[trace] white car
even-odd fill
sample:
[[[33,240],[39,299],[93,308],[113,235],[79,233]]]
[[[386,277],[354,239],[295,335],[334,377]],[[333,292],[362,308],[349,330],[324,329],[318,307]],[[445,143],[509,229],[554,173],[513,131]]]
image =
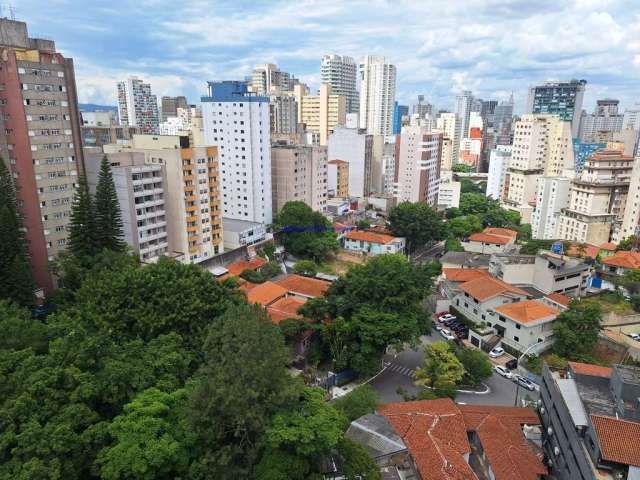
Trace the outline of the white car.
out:
[[[435,327],[436,331],[441,331],[443,328],[443,326],[437,323],[436,322]]]
[[[503,348],[499,347],[495,347],[489,352],[489,356],[493,358],[497,358],[503,355],[504,355],[505,352]]]
[[[627,336],[628,336],[634,340],[636,341],[640,341],[640,334],[636,333],[628,333]]]
[[[443,323],[447,321],[456,319],[457,318],[453,315],[449,314],[446,314],[438,318],[439,322]]]
[[[443,328],[440,332],[440,335],[446,339],[447,340],[453,340],[457,337],[453,336],[449,330]]]
[[[534,383],[528,379],[520,375],[515,375],[513,378],[514,381],[525,388],[531,391],[538,390],[539,390],[539,387]]]
[[[498,374],[506,378],[511,379],[513,376],[512,372],[507,368],[503,366],[499,365],[495,365],[494,369]]]

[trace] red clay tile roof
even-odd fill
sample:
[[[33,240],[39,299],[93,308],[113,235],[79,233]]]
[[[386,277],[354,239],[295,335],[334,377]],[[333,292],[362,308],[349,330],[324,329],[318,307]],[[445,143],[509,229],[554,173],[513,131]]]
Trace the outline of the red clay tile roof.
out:
[[[332,159],[334,160],[330,160],[326,163],[331,164],[338,164],[336,165],[344,164],[348,164],[348,162],[340,159]]]
[[[370,243],[387,244],[393,241],[395,237],[388,235],[369,232],[363,231],[359,231],[355,230],[349,232],[345,234],[345,238],[352,240],[357,240],[366,241]]]
[[[610,242],[607,242],[600,245],[600,247],[601,249],[609,251],[615,251],[617,247],[618,246],[614,243]]]
[[[386,404],[378,408],[379,412],[387,418],[406,445],[415,463],[422,478],[432,480],[466,480],[477,479],[477,477],[465,460],[464,455],[470,453],[471,449],[468,441],[464,422],[461,412],[451,399],[439,399]]]
[[[563,306],[568,307],[572,299],[569,297],[565,295],[558,293],[555,292],[548,295],[547,294],[547,298]]]
[[[258,285],[258,284],[253,283],[246,281],[245,281],[239,286],[239,290],[245,293],[246,294],[247,293]]]
[[[267,281],[252,288],[247,294],[247,301],[252,304],[257,303],[266,306],[272,303],[279,298],[286,296],[287,290],[281,286],[269,281]]]
[[[608,417],[595,415],[591,415],[590,418],[596,432],[601,449],[601,455],[604,460],[629,465],[640,466],[640,423]]]
[[[243,260],[235,262],[227,266],[228,271],[229,275],[234,276],[239,276],[246,269],[256,270],[268,262],[266,260],[258,256],[257,256],[250,261],[245,261]]]
[[[528,300],[520,302],[505,304],[495,308],[495,311],[502,314],[515,321],[521,324],[525,324],[530,323],[547,320],[549,321],[555,318],[561,312],[557,309],[549,306],[538,300]]]
[[[483,230],[483,233],[494,235],[508,237],[516,240],[518,232],[510,229],[504,228],[492,227],[488,227]]]
[[[602,260],[603,264],[619,267],[630,269],[635,269],[640,268],[640,252],[619,251],[613,255],[606,258]]]
[[[330,286],[330,282],[298,275],[292,274],[280,280],[276,283],[287,290],[289,293],[302,295],[308,297],[319,297],[324,295]]]
[[[612,374],[612,368],[596,365],[578,362],[568,362],[568,364],[575,373],[581,375],[594,376],[598,377],[611,378]]]
[[[460,288],[479,301],[484,301],[492,298],[500,294],[507,293],[520,295],[528,297],[530,295],[525,291],[496,278],[492,277],[481,277],[461,284]]]
[[[477,278],[490,276],[489,272],[486,270],[474,268],[443,268],[443,273],[446,279],[451,281],[458,282],[465,282],[477,279]]]
[[[505,245],[511,242],[511,239],[507,238],[507,237],[488,234],[483,232],[479,232],[481,233],[476,233],[469,236],[469,241],[481,242],[484,243],[501,245]]]
[[[576,244],[571,244],[571,245],[566,253],[569,256],[582,256],[595,259],[600,251],[600,247],[588,244]],[[578,248],[582,245],[583,249]]]
[[[279,299],[267,307],[267,311],[273,323],[277,324],[286,319],[293,318],[302,318],[297,312],[300,307],[306,303],[306,299],[298,297],[292,296],[284,298],[285,297]]]
[[[542,461],[543,457],[542,452],[526,440],[522,432],[522,425],[540,425],[540,420],[532,409],[528,408],[466,405],[458,405],[465,421],[467,432],[475,431],[480,439],[481,446],[495,476],[495,480],[538,480],[539,476],[547,474],[547,470]]]

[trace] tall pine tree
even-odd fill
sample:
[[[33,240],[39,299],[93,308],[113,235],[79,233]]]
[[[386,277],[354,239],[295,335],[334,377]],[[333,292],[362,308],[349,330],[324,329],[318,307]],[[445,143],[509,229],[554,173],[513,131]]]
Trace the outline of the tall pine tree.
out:
[[[110,165],[106,155],[102,160],[96,190],[95,204],[96,236],[97,244],[99,249],[108,249],[114,251],[123,251],[125,247],[123,240],[123,225],[116,192]]]
[[[18,210],[15,187],[12,176],[1,157],[0,158],[0,299],[8,299],[25,306],[33,306],[35,301],[34,294],[34,285],[31,274],[30,265],[27,258],[27,252],[21,216]]]
[[[90,257],[97,252],[95,229],[95,214],[93,202],[88,187],[86,176],[83,173],[79,178],[79,183],[74,195],[69,226],[69,250],[78,258],[83,258]]]

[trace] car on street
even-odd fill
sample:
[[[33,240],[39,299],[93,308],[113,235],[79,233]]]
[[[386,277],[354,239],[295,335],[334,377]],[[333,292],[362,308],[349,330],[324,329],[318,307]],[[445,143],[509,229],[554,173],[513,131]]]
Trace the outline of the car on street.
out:
[[[446,323],[457,319],[458,318],[453,315],[449,314],[446,314],[438,318],[438,320],[442,323]]]
[[[447,311],[441,311],[443,312],[439,312],[435,314],[436,318],[439,318],[445,315],[447,315],[450,313]]]
[[[628,336],[634,340],[636,341],[640,341],[640,334],[636,333],[628,333],[627,336]]]
[[[457,337],[453,336],[449,330],[443,328],[440,332],[440,335],[447,340],[453,340]]]
[[[435,330],[437,331],[441,331],[443,328],[444,327],[440,324],[436,323],[435,326]]]
[[[494,369],[498,374],[506,378],[511,379],[513,376],[512,372],[507,368],[503,366],[499,365],[495,365]]]
[[[503,348],[499,347],[495,347],[489,352],[489,356],[493,358],[497,358],[503,355],[504,355],[505,352]]]
[[[512,377],[516,383],[529,390],[532,391],[536,390],[536,384],[524,377],[516,374]]]

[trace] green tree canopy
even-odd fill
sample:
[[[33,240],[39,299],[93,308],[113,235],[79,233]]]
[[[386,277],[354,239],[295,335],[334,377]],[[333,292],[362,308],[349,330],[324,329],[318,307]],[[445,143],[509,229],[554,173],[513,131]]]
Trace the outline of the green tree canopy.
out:
[[[482,231],[483,227],[480,218],[475,215],[467,215],[458,217],[448,220],[446,224],[448,232],[456,238],[468,238],[471,234]]]
[[[464,248],[459,240],[453,237],[454,236],[450,236],[446,238],[445,245],[444,247],[446,252],[452,251],[453,252],[464,252]]]
[[[465,374],[465,370],[464,366],[455,354],[448,342],[436,342],[425,347],[425,358],[423,366],[416,370],[416,384],[432,387],[437,389],[455,387],[463,378]]]
[[[283,273],[281,266],[278,262],[274,261],[270,261],[264,265],[260,268],[260,272],[265,279],[270,279],[279,275]]]
[[[555,335],[554,352],[563,357],[573,360],[580,361],[591,360],[594,346],[597,342],[599,332],[601,328],[600,322],[602,317],[601,308],[598,303],[582,301],[583,302],[573,302],[568,309],[564,311],[556,318],[553,328]]]
[[[96,219],[93,199],[90,194],[86,176],[80,174],[78,185],[74,193],[74,198],[71,210],[71,215],[69,225],[69,242],[68,249],[75,256],[84,262],[87,257],[90,257],[98,251],[98,247],[96,235]]]
[[[15,187],[12,177],[2,157],[0,157],[0,299],[8,299],[24,306],[32,306],[35,302],[34,292],[35,288],[31,275],[31,268],[27,258],[27,252],[21,216],[18,209]]]
[[[402,202],[390,210],[388,219],[390,228],[394,235],[406,238],[408,251],[411,253],[417,248],[433,241],[439,241],[445,238],[445,227],[443,221],[436,211],[427,204],[423,202],[414,203],[406,202]]]
[[[294,273],[313,277],[318,273],[318,267],[316,263],[310,260],[301,260],[296,262],[293,269]]]
[[[337,251],[339,246],[336,234],[330,222],[319,212],[315,212],[306,204],[300,201],[286,202],[278,214],[274,222],[280,233],[280,239],[286,250],[292,254],[322,262],[331,253]]]
[[[475,168],[471,166],[463,163],[457,163],[452,166],[451,170],[454,172],[463,173],[471,173],[475,172]]]
[[[491,376],[493,372],[491,363],[485,353],[478,349],[472,348],[458,348],[454,351],[456,356],[463,366],[465,371],[463,382],[469,385],[477,385]]]
[[[549,250],[555,241],[551,240],[537,240],[531,239],[522,246],[520,250],[520,254],[525,255],[535,255],[541,250]]]
[[[630,251],[636,247],[638,241],[636,235],[632,235],[620,241],[616,249],[618,251]]]
[[[333,403],[334,407],[343,413],[347,417],[350,422],[362,416],[373,412],[378,404],[379,400],[377,392],[369,385],[365,384],[353,390],[346,395],[337,399]]]
[[[118,201],[109,161],[105,155],[102,160],[96,188],[95,203],[95,238],[98,250],[105,249],[116,251],[123,251],[126,245],[123,240],[123,225]]]

